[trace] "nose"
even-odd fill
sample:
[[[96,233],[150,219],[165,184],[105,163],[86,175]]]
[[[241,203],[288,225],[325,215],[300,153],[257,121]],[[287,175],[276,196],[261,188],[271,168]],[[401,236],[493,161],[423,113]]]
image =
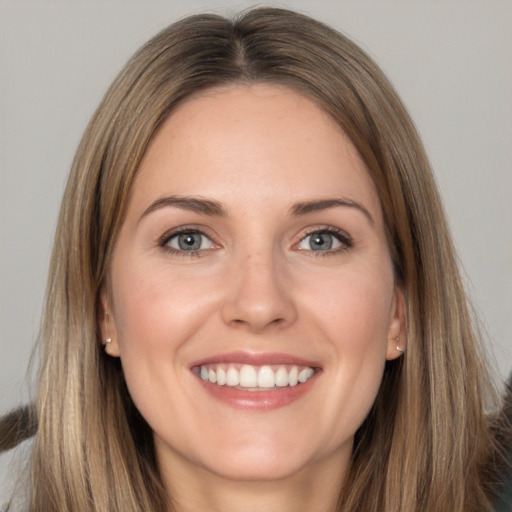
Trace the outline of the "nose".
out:
[[[272,327],[283,327],[291,324],[295,321],[297,314],[292,292],[283,268],[278,265],[274,256],[270,254],[266,256],[260,253],[243,255],[232,267],[228,279],[227,294],[222,310],[223,322],[236,327],[244,327],[252,333],[260,333]]]

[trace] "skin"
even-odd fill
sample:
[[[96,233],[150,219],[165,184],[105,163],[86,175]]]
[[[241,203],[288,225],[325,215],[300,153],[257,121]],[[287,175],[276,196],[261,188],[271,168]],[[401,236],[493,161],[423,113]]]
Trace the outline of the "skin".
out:
[[[404,307],[402,295],[395,285],[378,194],[355,148],[334,122],[309,99],[285,87],[259,84],[226,86],[200,93],[181,105],[158,130],[143,158],[113,255],[109,285],[102,295],[103,308],[109,313],[102,322],[103,335],[113,339],[105,348],[112,357],[120,357],[132,398],[154,432],[157,455],[163,479],[180,511],[273,511],[332,510],[351,455],[354,434],[371,408],[380,384],[385,361],[400,356],[397,346],[404,346]],[[307,392],[290,404],[268,410],[237,408],[211,396],[190,368],[199,359],[236,351],[252,354],[285,353],[315,362],[319,370]],[[172,196],[207,199],[220,204],[225,211],[221,217],[155,201]],[[202,248],[193,254],[179,249],[172,231],[182,225],[205,233]],[[291,212],[294,204],[341,197],[353,203],[298,214]],[[310,231],[338,230],[332,249],[312,248]]]

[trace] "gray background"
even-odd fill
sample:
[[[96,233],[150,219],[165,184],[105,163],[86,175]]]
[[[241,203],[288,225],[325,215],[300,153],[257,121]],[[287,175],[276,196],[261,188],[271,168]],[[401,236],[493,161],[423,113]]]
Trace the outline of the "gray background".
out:
[[[315,16],[350,35],[374,56],[397,88],[419,128],[437,175],[456,243],[467,277],[468,289],[488,333],[489,345],[497,358],[497,374],[505,377],[512,367],[512,3],[508,0],[338,1],[305,0],[279,3]],[[229,14],[252,3],[189,0],[184,7],[172,1],[0,1],[0,414],[27,398],[26,366],[38,329],[49,255],[57,211],[70,162],[84,127],[109,83],[130,55],[151,36],[179,16],[204,10]]]

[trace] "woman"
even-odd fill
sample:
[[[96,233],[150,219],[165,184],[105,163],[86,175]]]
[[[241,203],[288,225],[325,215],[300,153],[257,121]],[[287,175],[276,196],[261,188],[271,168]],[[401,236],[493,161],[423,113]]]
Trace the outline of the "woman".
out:
[[[23,438],[37,425],[31,460],[30,510],[216,510],[473,511],[492,510],[495,452],[492,425],[484,411],[496,404],[462,287],[439,198],[422,146],[404,107],[376,65],[353,43],[320,23],[288,11],[259,8],[232,22],[212,15],[189,17],[161,32],[132,58],[105,96],[90,123],[77,152],[63,202],[50,269],[37,400],[26,429],[15,427],[15,437]]]

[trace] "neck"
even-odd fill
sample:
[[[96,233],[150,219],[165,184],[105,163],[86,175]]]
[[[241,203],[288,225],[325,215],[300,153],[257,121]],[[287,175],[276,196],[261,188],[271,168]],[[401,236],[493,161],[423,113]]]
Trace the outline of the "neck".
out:
[[[320,512],[334,512],[348,462],[340,468],[340,460],[337,456],[330,464],[324,461],[287,477],[276,480],[239,480],[227,478],[211,472],[204,468],[188,467],[187,463],[176,465],[176,459],[172,468],[161,467],[164,483],[172,498],[174,512],[196,512],[201,509],[211,512],[309,512],[313,510]]]

